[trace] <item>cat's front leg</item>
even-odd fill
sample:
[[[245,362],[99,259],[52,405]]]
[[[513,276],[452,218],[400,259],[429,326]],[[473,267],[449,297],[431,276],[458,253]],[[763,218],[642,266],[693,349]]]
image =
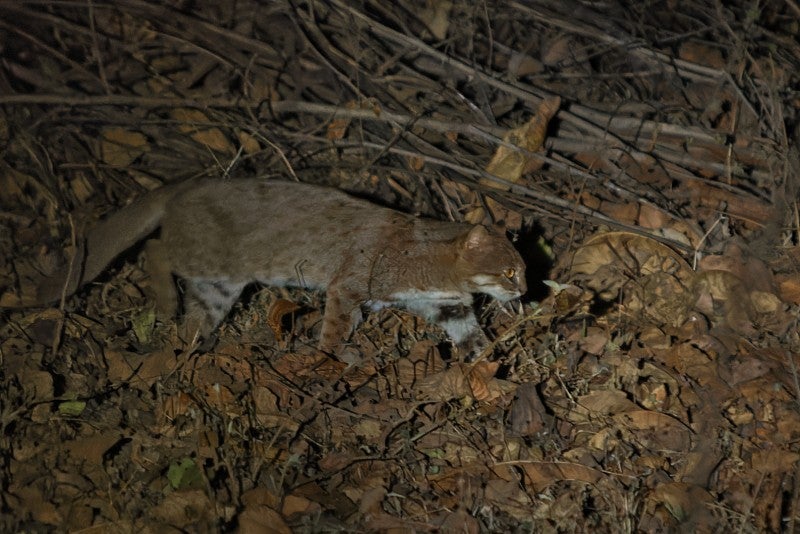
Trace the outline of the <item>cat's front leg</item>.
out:
[[[439,308],[435,321],[439,326],[443,328],[458,350],[460,356],[467,362],[473,361],[489,345],[489,341],[476,319],[471,303],[465,304],[446,305]]]

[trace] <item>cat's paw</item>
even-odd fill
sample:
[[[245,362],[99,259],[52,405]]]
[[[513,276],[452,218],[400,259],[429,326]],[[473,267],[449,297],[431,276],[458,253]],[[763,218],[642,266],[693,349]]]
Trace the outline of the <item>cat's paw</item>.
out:
[[[189,313],[180,323],[178,327],[178,337],[183,343],[183,348],[192,352],[207,352],[213,348],[216,343],[218,338],[217,334],[213,330],[208,328],[208,324],[204,317],[199,317]]]
[[[459,360],[463,361],[465,363],[471,363],[479,359],[484,354],[491,344],[488,339],[482,331],[476,331],[466,339],[455,346]]]

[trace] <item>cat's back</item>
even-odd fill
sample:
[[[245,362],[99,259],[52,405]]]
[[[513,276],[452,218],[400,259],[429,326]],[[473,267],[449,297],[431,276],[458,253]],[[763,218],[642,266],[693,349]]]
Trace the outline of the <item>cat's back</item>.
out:
[[[313,223],[323,219],[330,222],[343,221],[357,222],[361,220],[374,222],[392,211],[351,196],[337,189],[296,182],[249,179],[231,179],[227,180],[209,180],[199,183],[172,200],[172,211],[186,216],[202,218],[215,215],[227,219],[227,223],[238,221],[243,224],[269,219],[278,224],[296,224]]]
[[[246,271],[258,268],[280,270],[293,268],[298,262],[313,259],[315,263],[335,265],[353,259],[354,254],[371,256],[387,236],[404,231],[404,223],[411,221],[413,217],[351,196],[337,189],[293,182],[250,179],[233,179],[201,182],[173,197],[162,223],[161,238],[168,249],[191,260],[191,264],[222,265],[215,270]]]

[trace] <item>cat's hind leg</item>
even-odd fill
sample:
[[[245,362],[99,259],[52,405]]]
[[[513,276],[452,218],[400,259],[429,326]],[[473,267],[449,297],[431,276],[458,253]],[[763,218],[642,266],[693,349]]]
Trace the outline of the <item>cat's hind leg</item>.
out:
[[[184,311],[184,316],[180,330],[181,337],[188,343],[192,343],[198,336],[207,341],[204,345],[208,347],[209,342],[213,345],[212,334],[216,328],[229,313],[233,305],[239,297],[247,282],[243,282],[215,279],[190,278],[185,280]]]
[[[150,284],[156,303],[156,312],[160,319],[173,319],[177,315],[178,303],[178,297],[173,277],[171,255],[161,241],[156,239],[150,239],[145,246],[146,270],[150,278]]]

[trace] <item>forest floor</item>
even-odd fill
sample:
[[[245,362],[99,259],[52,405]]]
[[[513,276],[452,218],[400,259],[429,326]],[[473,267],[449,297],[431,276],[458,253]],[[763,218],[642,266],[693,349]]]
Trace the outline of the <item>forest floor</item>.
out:
[[[0,1],[0,532],[24,532],[795,532],[800,530],[800,240],[798,122],[800,75],[800,8],[793,0],[754,3],[668,0],[637,2],[406,0],[147,1],[72,2]],[[84,229],[153,188],[198,177],[288,179],[336,187],[403,211],[435,218],[505,226],[527,263],[528,295],[509,305],[481,301],[479,320],[493,343],[476,363],[456,359],[442,332],[413,315],[391,309],[369,314],[350,340],[361,362],[351,366],[315,351],[325,298],[319,292],[254,286],[226,320],[211,351],[200,353],[182,343],[174,320],[156,320],[140,247],[127,252],[99,279],[53,306],[31,306],[37,284],[69,266]]]

